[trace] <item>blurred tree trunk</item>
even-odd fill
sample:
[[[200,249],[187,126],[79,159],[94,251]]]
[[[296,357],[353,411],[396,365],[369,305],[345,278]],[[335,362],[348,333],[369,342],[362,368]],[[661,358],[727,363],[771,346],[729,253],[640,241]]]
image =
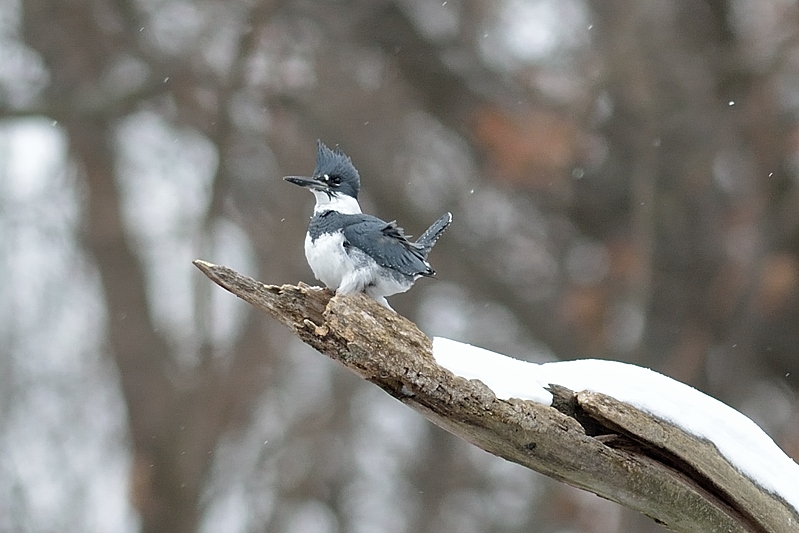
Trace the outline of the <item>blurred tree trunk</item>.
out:
[[[88,191],[87,247],[95,258],[103,284],[107,307],[110,348],[116,362],[128,411],[128,419],[134,454],[132,478],[132,502],[140,513],[143,532],[150,533],[167,531],[190,532],[195,530],[197,522],[196,510],[204,469],[186,471],[185,447],[190,444],[180,438],[186,425],[193,422],[177,403],[179,396],[168,380],[171,353],[164,340],[155,333],[147,304],[144,278],[138,259],[131,250],[121,217],[119,195],[114,178],[113,133],[107,122],[102,120],[77,119],[64,125],[68,133],[72,155],[82,168],[80,174]]]
[[[81,187],[86,191],[85,246],[94,258],[102,283],[108,319],[108,348],[116,363],[128,413],[128,426],[133,448],[131,500],[141,519],[141,530],[146,533],[191,533],[197,530],[201,511],[200,498],[220,435],[233,423],[245,421],[252,400],[259,394],[262,383],[254,380],[257,367],[269,361],[260,327],[254,320],[246,320],[232,362],[221,363],[210,356],[208,344],[200,349],[204,354],[196,368],[181,368],[165,339],[158,332],[151,316],[143,267],[131,246],[132,238],[123,220],[116,164],[115,120],[127,110],[104,93],[102,83],[107,68],[117,60],[119,38],[113,34],[113,24],[102,25],[94,4],[77,0],[58,3],[30,0],[23,4],[26,41],[45,59],[51,75],[47,107],[67,132],[71,158],[77,166]],[[120,15],[109,6],[111,18]]]

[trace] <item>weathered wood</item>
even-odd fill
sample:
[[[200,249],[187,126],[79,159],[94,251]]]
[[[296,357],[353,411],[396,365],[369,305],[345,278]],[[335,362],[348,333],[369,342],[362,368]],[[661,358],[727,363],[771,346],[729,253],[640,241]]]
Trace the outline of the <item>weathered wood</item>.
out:
[[[606,395],[585,391],[576,394],[577,402],[586,414],[603,425],[650,447],[648,453],[688,474],[741,513],[749,521],[765,531],[790,531],[799,532],[799,515],[780,498],[766,491],[741,473],[723,457],[713,443],[690,434],[666,421],[659,419]]]
[[[293,330],[303,341],[381,388],[444,429],[493,454],[644,513],[673,530],[683,532],[757,532],[778,533],[797,532],[796,519],[786,505],[780,510],[771,505],[759,511],[763,499],[742,502],[734,487],[710,481],[714,468],[705,468],[681,456],[690,454],[691,441],[684,441],[678,453],[669,449],[670,439],[657,439],[656,430],[638,430],[641,418],[630,424],[632,408],[601,395],[582,393],[564,402],[583,412],[579,416],[525,400],[499,400],[481,381],[462,379],[434,363],[431,341],[413,323],[362,295],[336,297],[328,290],[302,285],[266,285],[221,266],[195,260],[195,265],[214,282],[270,315]],[[588,433],[579,420],[587,415],[595,421]],[[701,449],[703,455],[716,453],[712,446]],[[729,469],[720,470],[722,476],[729,475]],[[572,394],[561,389],[557,395]],[[762,515],[774,513],[773,520]]]

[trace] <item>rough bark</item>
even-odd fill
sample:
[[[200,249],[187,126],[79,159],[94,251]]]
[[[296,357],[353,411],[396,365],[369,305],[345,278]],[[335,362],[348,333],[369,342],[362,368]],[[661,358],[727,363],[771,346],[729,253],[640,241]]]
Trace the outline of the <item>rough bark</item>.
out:
[[[382,389],[444,429],[493,454],[644,513],[676,532],[797,532],[799,517],[789,506],[739,474],[712,445],[605,395],[552,387],[556,400],[552,407],[521,400],[500,401],[481,381],[461,379],[434,362],[431,341],[413,323],[364,296],[334,296],[329,290],[303,285],[268,286],[227,268],[197,260],[194,264],[214,282],[288,326],[300,339]]]

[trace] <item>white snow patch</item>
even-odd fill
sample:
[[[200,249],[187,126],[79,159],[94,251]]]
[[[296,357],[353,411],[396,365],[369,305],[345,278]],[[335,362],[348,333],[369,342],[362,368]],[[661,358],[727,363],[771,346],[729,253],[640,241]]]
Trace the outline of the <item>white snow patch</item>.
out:
[[[455,374],[468,379],[478,379],[487,385],[500,399],[519,398],[550,405],[553,396],[544,388],[551,384],[561,385],[575,391],[585,390],[603,393],[671,423],[695,436],[712,442],[724,457],[742,473],[758,485],[778,495],[799,512],[799,465],[786,455],[766,433],[750,419],[735,409],[685,384],[646,368],[620,362],[603,360],[580,360],[538,364],[522,361],[463,343],[436,336],[433,340],[433,354],[437,363]]]
[[[478,379],[488,386],[499,399],[517,398],[529,400],[551,406],[552,394],[539,384],[538,370],[540,365],[512,358],[481,348],[440,337],[433,337],[433,354],[437,363],[457,375],[467,379]]]

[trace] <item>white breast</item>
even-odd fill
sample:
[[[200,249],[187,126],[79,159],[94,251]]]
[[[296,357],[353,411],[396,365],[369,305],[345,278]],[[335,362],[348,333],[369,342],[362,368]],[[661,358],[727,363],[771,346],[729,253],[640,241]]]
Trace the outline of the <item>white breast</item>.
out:
[[[322,234],[313,242],[307,233],[304,245],[306,258],[316,278],[336,293],[349,294],[365,292],[384,305],[389,307],[384,297],[409,290],[415,280],[410,277],[390,273],[361,251],[355,248],[345,249],[343,233]]]
[[[314,241],[306,234],[304,247],[306,258],[316,278],[334,291],[338,290],[345,275],[353,270],[355,266],[343,247],[344,238],[342,233],[322,234]]]

